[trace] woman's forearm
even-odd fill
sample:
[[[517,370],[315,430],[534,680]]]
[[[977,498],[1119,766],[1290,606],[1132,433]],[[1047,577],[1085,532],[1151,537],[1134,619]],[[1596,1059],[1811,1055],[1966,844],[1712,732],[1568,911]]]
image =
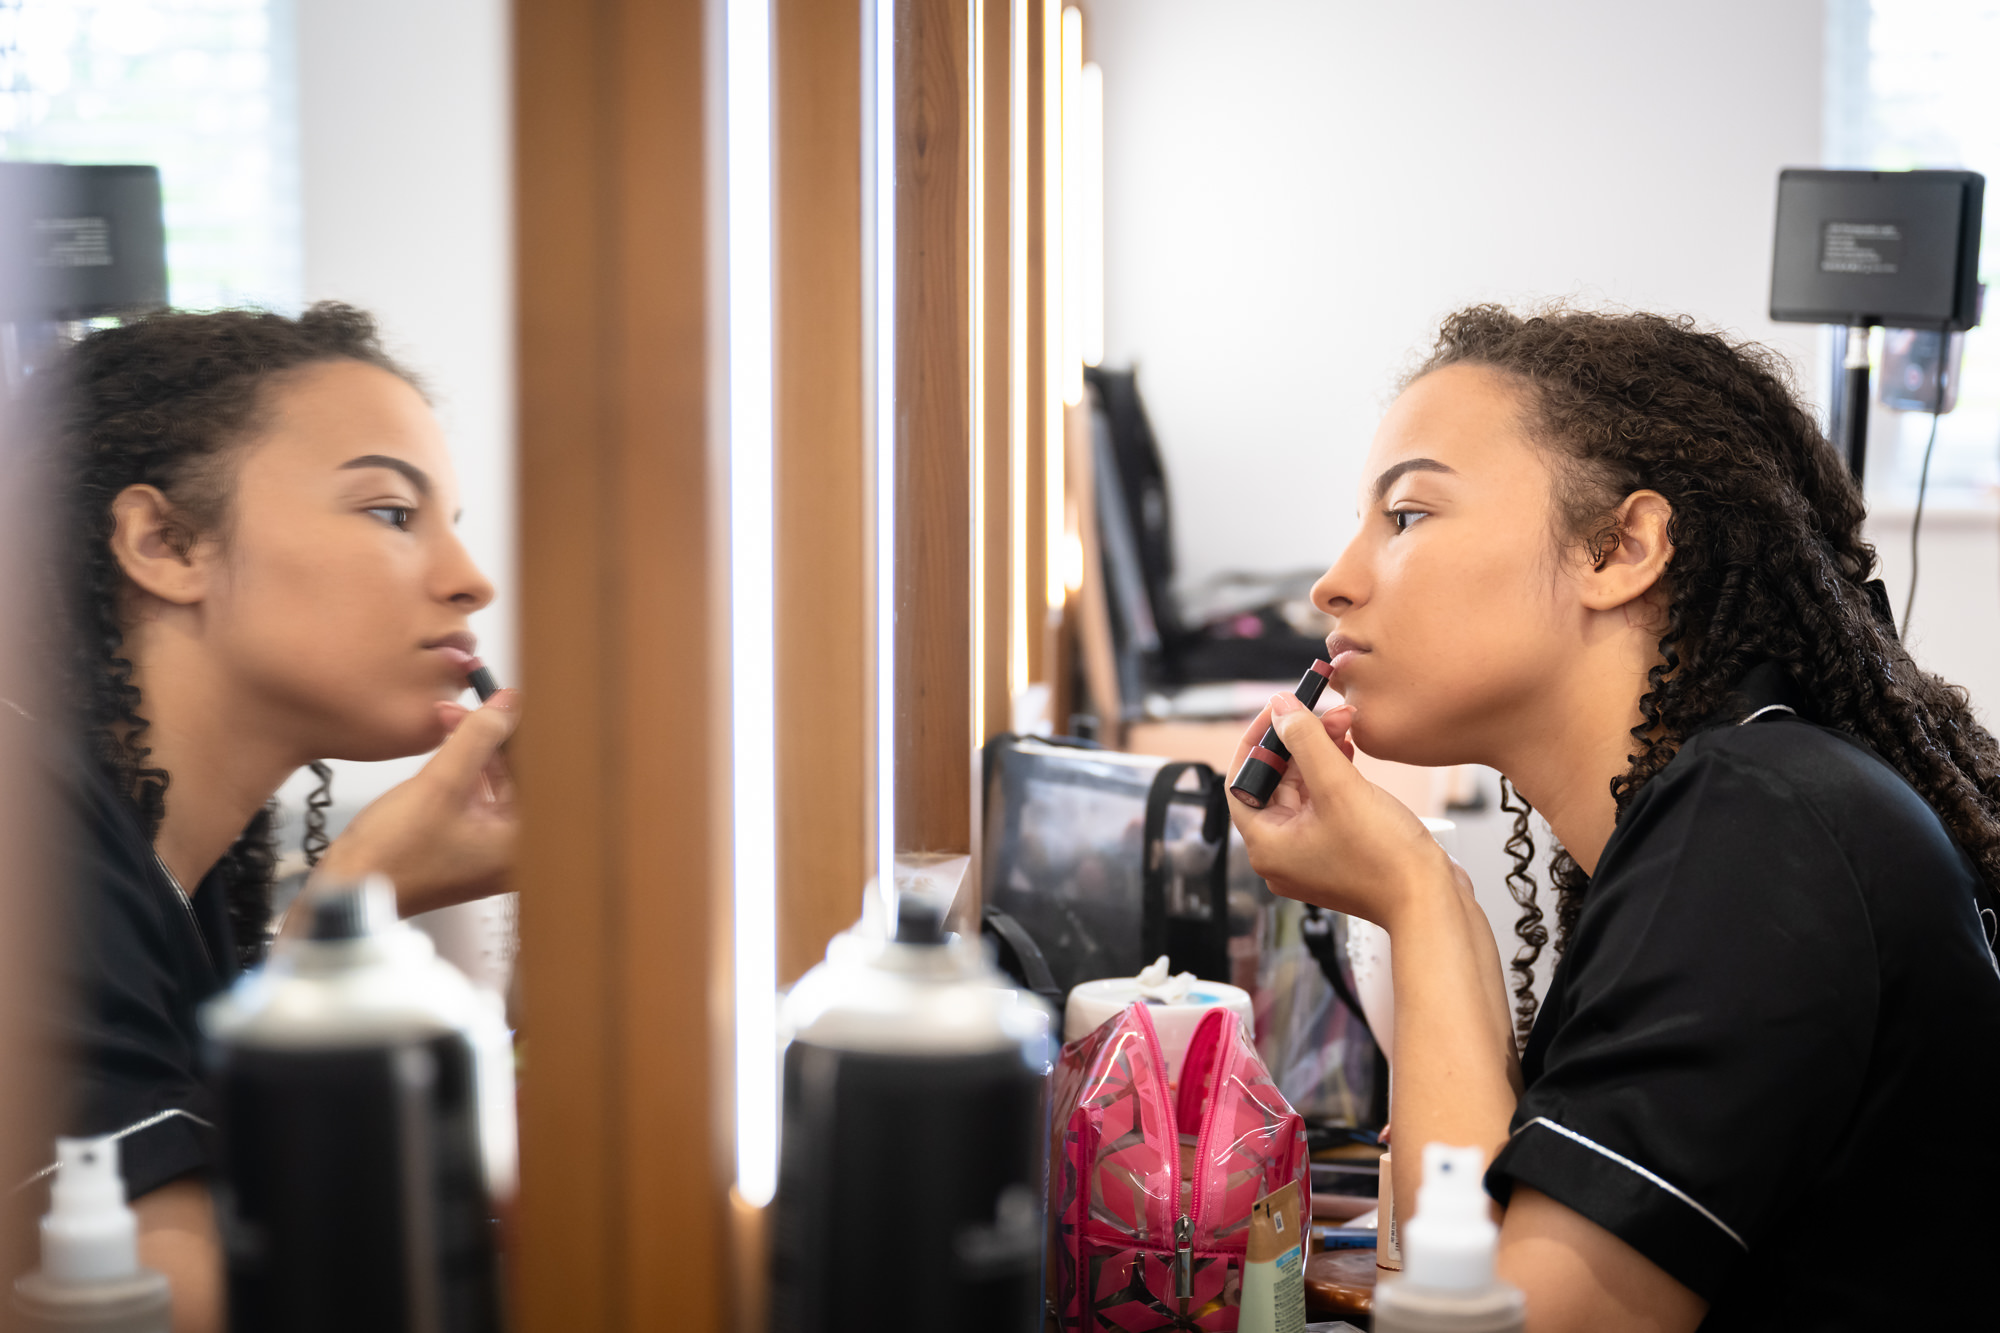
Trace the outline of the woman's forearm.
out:
[[[1505,988],[1492,931],[1471,893],[1450,874],[1426,868],[1390,923],[1395,1010],[1391,1118],[1393,1128],[1395,1192],[1401,1217],[1412,1216],[1422,1173],[1422,1145],[1432,1142],[1481,1147],[1491,1157],[1505,1142],[1521,1084]]]

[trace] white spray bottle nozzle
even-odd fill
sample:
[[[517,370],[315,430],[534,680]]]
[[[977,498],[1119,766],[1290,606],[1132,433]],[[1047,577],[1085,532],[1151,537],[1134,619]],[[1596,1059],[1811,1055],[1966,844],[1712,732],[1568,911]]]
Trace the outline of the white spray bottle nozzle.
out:
[[[55,1283],[91,1283],[132,1277],[139,1271],[135,1216],[127,1205],[116,1137],[57,1140],[58,1164],[51,1195],[51,1209],[41,1220],[42,1274]]]
[[[1401,1230],[1404,1281],[1412,1286],[1445,1291],[1472,1291],[1488,1287],[1494,1280],[1494,1259],[1498,1230],[1490,1215],[1488,1200],[1483,1187],[1484,1153],[1476,1147],[1457,1147],[1432,1142],[1423,1147],[1423,1178],[1415,1215]]]

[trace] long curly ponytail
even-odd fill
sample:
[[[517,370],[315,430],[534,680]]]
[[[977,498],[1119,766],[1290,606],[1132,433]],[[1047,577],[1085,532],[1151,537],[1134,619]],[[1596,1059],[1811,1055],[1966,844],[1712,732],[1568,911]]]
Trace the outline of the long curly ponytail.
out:
[[[1669,763],[1695,727],[1725,704],[1731,689],[1749,667],[1767,658],[1785,665],[1819,721],[1861,739],[1911,783],[1973,860],[1989,889],[2000,885],[2000,748],[1973,716],[1964,690],[1918,668],[1870,598],[1876,552],[1861,536],[1864,501],[1846,466],[1795,396],[1784,361],[1765,348],[1700,329],[1688,318],[1554,308],[1523,317],[1496,306],[1477,306],[1446,318],[1432,352],[1409,379],[1452,364],[1483,365],[1522,386],[1533,434],[1558,458],[1555,502],[1562,539],[1587,547],[1604,539],[1611,512],[1633,490],[1654,489],[1672,506],[1665,629],[1642,697],[1627,769],[1605,777],[1620,812]],[[1522,907],[1516,993],[1520,1028],[1533,1021],[1532,967],[1547,936],[1529,867],[1534,848],[1509,842],[1517,863],[1509,885]],[[1579,867],[1558,847],[1550,875],[1557,892],[1555,948],[1565,948],[1589,884]],[[1516,842],[1526,839],[1525,805],[1517,809]]]
[[[157,486],[173,507],[173,540],[181,551],[228,524],[235,447],[255,433],[271,379],[309,364],[344,359],[372,364],[415,383],[383,350],[369,315],[338,303],[322,303],[293,319],[264,311],[164,312],[89,334],[56,366],[49,390],[56,430],[64,520],[59,526],[66,612],[66,702],[85,736],[89,753],[131,803],[147,838],[156,837],[169,797],[171,775],[151,761],[144,702],[124,650],[125,610],[129,585],[111,549],[113,500],[129,485]],[[223,890],[240,958],[247,965],[262,957],[269,926],[276,807],[260,810],[211,873]],[[326,770],[315,764],[321,783],[308,816],[309,858],[325,845]]]

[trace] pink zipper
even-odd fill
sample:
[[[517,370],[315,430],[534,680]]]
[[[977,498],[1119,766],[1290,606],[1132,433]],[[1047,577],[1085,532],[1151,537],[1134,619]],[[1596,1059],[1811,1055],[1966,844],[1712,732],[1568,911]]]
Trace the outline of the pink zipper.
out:
[[[1234,1015],[1219,1006],[1204,1017],[1190,1046],[1191,1051],[1200,1047],[1207,1058],[1202,1073],[1204,1083],[1214,1074],[1214,1087],[1200,1114],[1196,1149],[1195,1174],[1189,1205],[1190,1222],[1201,1217],[1206,1163],[1211,1131],[1222,1092],[1218,1066],[1223,1057],[1224,1035],[1218,1028],[1221,1023],[1235,1021]]]
[[[1156,1074],[1156,1085],[1160,1090],[1160,1102],[1165,1118],[1171,1151],[1167,1154],[1170,1176],[1170,1192],[1168,1196],[1170,1211],[1174,1216],[1179,1217],[1180,1172],[1178,1159],[1179,1136],[1177,1119],[1172,1101],[1164,1092],[1168,1069],[1153,1022],[1143,1002],[1137,1007]]]

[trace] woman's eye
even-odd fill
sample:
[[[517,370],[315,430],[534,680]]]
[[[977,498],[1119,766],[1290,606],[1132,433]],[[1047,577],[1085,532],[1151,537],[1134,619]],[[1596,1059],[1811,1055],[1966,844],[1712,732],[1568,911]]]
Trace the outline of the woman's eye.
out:
[[[365,512],[376,517],[381,521],[400,530],[407,530],[415,512],[412,508],[392,506],[369,507]]]
[[[1426,512],[1418,510],[1396,510],[1387,512],[1392,523],[1398,532],[1405,531],[1418,520],[1426,516]]]

